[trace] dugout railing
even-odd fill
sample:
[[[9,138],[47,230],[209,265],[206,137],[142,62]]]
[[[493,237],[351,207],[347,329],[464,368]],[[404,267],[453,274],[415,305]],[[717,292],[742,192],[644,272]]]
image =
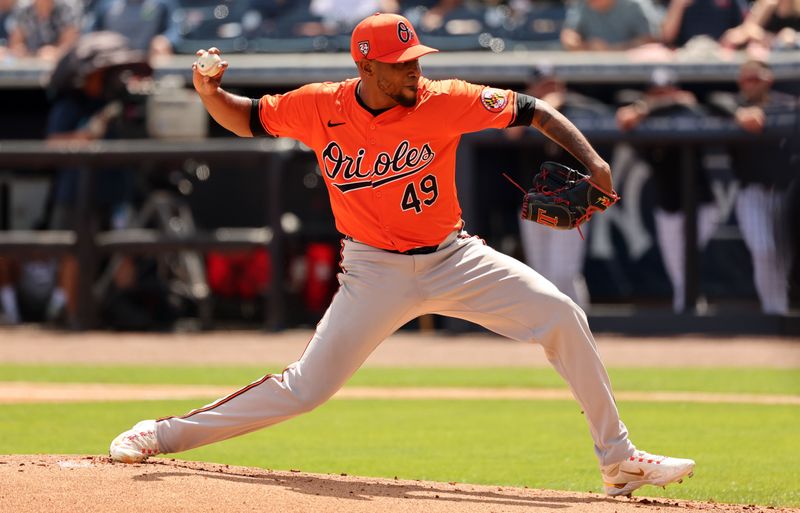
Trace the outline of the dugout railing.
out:
[[[186,251],[232,250],[259,247],[269,248],[275,271],[265,303],[264,325],[267,330],[278,330],[284,328],[282,292],[283,231],[281,225],[283,210],[281,183],[286,157],[290,152],[305,151],[292,141],[277,139],[211,139],[199,141],[122,140],[92,142],[87,144],[54,144],[41,141],[0,141],[0,167],[4,169],[52,169],[70,167],[79,168],[74,229],[37,231],[21,230],[0,231],[0,255],[19,257],[33,254],[51,256],[71,253],[79,260],[77,311],[74,328],[80,330],[90,329],[96,325],[97,303],[93,286],[101,256],[119,253],[150,255]],[[153,229],[133,228],[99,232],[95,230],[91,203],[92,189],[91,174],[97,172],[114,173],[113,167],[145,166],[153,163],[180,162],[188,159],[212,165],[238,165],[248,168],[268,170],[267,188],[253,193],[262,194],[267,206],[265,219],[253,219],[254,227],[219,228],[209,231],[199,230],[187,235]],[[211,326],[210,311],[200,305],[201,325]]]
[[[743,52],[733,52],[723,59],[717,53],[698,53],[680,49],[673,52],[651,54],[636,51],[622,52],[511,51],[497,54],[489,52],[445,52],[428,55],[421,62],[423,74],[430,79],[444,79],[456,77],[476,83],[496,85],[507,84],[523,84],[529,79],[532,67],[544,65],[570,84],[595,84],[648,83],[655,68],[665,68],[674,72],[681,84],[722,83],[735,84],[740,64],[747,58]],[[229,87],[256,87],[262,90],[272,87],[285,89],[316,81],[337,81],[358,75],[349,53],[300,54],[296,53],[263,54],[253,53],[226,53],[225,58],[231,62],[225,74],[225,84]],[[29,58],[19,58],[12,65],[0,68],[0,89],[41,88],[52,68],[52,63]],[[771,52],[768,61],[778,82],[797,82],[800,78],[800,50]],[[182,76],[187,84],[191,84],[191,64],[196,58],[193,54],[162,57],[154,62],[154,76],[158,78],[169,75]]]

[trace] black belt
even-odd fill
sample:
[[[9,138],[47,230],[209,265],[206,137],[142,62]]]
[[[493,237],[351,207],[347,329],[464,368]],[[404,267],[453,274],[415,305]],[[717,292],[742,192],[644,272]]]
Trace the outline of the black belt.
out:
[[[376,248],[390,253],[408,255],[417,255],[430,254],[435,252],[439,249],[439,245],[432,246],[425,246],[413,248],[405,251],[393,250],[388,249]],[[346,240],[355,241],[352,237],[348,236],[344,236]]]

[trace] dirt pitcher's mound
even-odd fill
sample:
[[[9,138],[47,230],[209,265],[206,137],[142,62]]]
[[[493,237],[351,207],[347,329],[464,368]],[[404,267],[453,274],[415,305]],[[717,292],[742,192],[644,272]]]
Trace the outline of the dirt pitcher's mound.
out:
[[[688,508],[705,512],[800,512],[796,510],[690,502],[667,499],[612,499],[601,495],[506,487],[398,480],[287,472],[205,463],[158,459],[135,465],[113,464],[108,457],[97,456],[17,455],[0,455],[0,510],[18,513],[54,511],[65,513],[88,512],[211,512],[238,513],[269,510],[287,513],[332,512],[403,513],[407,512],[444,513],[560,511],[610,513],[672,511]]]

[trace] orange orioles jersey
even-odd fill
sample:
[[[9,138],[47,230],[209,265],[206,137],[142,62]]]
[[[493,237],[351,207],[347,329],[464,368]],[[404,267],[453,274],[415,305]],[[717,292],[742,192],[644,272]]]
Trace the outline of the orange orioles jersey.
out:
[[[258,102],[258,117],[263,128],[270,135],[297,139],[314,150],[327,187],[337,228],[342,233],[376,248],[400,251],[439,244],[449,233],[463,224],[455,183],[456,150],[461,134],[489,128],[504,128],[512,124],[516,115],[516,95],[513,91],[496,89],[456,80],[433,81],[422,77],[419,83],[417,104],[413,107],[396,106],[375,116],[358,102],[355,91],[360,79],[350,79],[342,82],[310,84],[281,95],[265,95]]]

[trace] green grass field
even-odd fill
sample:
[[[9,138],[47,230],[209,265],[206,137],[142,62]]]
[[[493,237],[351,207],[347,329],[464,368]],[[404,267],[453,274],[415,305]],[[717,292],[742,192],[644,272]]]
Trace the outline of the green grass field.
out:
[[[458,400],[333,400],[309,414],[256,433],[177,455],[181,458],[278,469],[296,469],[313,472],[510,485],[598,492],[601,486],[587,427],[574,401]],[[635,443],[646,450],[697,459],[696,476],[675,487],[644,489],[641,494],[722,502],[782,506],[800,506],[796,476],[800,475],[800,407],[772,405],[622,402],[619,407]],[[138,420],[182,413],[201,405],[202,401],[139,402],[1,405],[0,410],[0,453],[104,453],[112,437]],[[617,390],[656,390],[800,395],[800,376],[797,371],[757,369],[611,369],[611,374]],[[239,386],[280,367],[238,368],[149,368],[70,366],[64,367],[4,365],[0,367],[0,381],[210,384]],[[438,370],[364,368],[350,382],[351,386],[564,387],[558,376],[550,369],[450,369]]]
[[[173,367],[91,366],[81,365],[63,366],[17,365],[0,364],[0,381],[154,384],[197,384],[238,386],[248,383],[269,372],[280,372],[283,367],[279,365],[269,365],[246,367]],[[780,394],[800,395],[800,371],[793,369],[696,368],[692,369],[613,368],[608,370],[616,391],[689,391],[723,393]],[[495,368],[473,369],[444,368],[434,369],[406,368],[367,368],[359,370],[348,384],[353,386],[408,387],[438,387],[497,388],[510,387],[533,388],[567,388],[562,379],[551,368]]]

